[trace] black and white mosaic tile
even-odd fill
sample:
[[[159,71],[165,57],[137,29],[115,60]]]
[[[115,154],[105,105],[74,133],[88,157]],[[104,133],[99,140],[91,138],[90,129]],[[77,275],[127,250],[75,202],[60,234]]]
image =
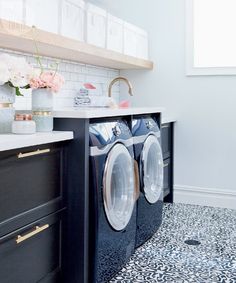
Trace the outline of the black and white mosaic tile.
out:
[[[179,204],[167,204],[164,208],[163,224],[156,234],[147,242],[137,250],[128,263],[117,275],[110,283],[152,283],[156,282],[175,283],[236,283],[236,210]],[[195,246],[187,245],[184,241],[190,239],[200,241],[201,245]]]

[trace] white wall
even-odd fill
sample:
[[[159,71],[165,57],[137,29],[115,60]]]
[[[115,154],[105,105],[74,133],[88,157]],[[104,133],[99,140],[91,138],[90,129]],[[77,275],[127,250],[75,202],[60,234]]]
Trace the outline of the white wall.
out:
[[[154,71],[134,71],[124,72],[134,84],[134,105],[165,106],[170,114],[176,117],[178,121],[175,130],[175,178],[176,200],[180,201],[236,208],[236,85],[236,76],[185,77],[185,0],[179,0],[128,0],[95,0],[90,1],[105,7],[115,14],[144,28],[149,32],[150,40],[150,56],[156,65]]]

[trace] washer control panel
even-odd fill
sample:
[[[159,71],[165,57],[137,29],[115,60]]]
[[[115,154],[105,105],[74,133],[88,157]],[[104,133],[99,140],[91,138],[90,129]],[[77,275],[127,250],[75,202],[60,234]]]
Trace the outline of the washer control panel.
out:
[[[147,120],[149,121],[146,121],[146,125],[147,129],[152,129],[154,126],[153,122],[151,120]]]

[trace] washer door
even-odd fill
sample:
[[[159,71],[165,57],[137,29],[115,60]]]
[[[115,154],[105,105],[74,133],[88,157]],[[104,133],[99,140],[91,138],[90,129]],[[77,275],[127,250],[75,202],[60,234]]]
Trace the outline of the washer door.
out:
[[[149,135],[144,143],[142,154],[142,158],[143,177],[144,193],[146,198],[148,202],[152,204],[156,203],[159,199],[161,195],[163,188],[163,161],[162,150],[159,142],[156,136],[152,135]]]
[[[119,231],[125,228],[129,222],[132,215],[134,206],[136,199],[135,185],[134,174],[134,161],[126,147],[122,144],[117,144],[113,147],[109,153],[107,158],[103,180],[103,191],[104,205],[107,218],[110,224],[115,230]]]

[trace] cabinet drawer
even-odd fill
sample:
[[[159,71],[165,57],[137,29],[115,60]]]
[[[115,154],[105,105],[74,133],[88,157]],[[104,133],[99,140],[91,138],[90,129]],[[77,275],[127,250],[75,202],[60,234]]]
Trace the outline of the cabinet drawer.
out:
[[[169,124],[163,124],[161,128],[161,134],[162,144],[163,158],[165,159],[170,157],[171,156],[172,148],[172,128],[171,123],[167,123]]]
[[[22,149],[0,154],[0,217],[1,236],[4,228],[1,225],[10,222],[13,226],[12,230],[20,227],[55,211],[62,207],[62,187],[63,171],[62,167],[63,161],[63,147],[50,145],[42,147]],[[21,215],[27,223],[21,222]],[[14,221],[21,225],[21,226],[14,226]],[[31,218],[27,219],[26,214],[29,214]],[[34,210],[38,208],[37,212]]]
[[[171,183],[171,159],[167,159],[165,160],[164,161],[164,180],[163,185],[164,193],[164,197],[166,197],[170,192],[172,184]]]
[[[0,239],[0,265],[1,283],[11,283],[15,282],[20,283],[52,282],[56,283],[61,281],[62,272],[61,263],[61,254],[62,232],[63,223],[62,216],[62,212],[60,212],[41,219],[27,226],[1,238]]]

